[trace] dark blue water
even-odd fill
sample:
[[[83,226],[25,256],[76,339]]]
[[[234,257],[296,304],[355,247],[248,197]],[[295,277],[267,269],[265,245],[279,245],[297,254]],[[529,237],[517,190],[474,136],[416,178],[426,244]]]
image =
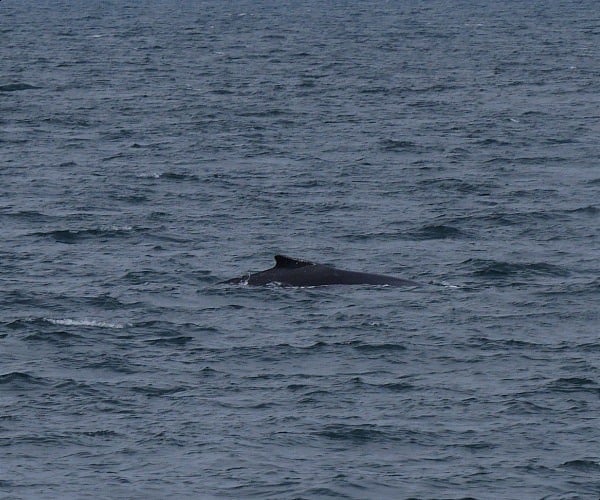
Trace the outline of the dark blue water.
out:
[[[597,2],[445,2],[239,1],[41,2],[6,0],[0,3],[0,488],[2,498],[363,498],[594,499],[600,497],[600,58],[600,17]],[[216,285],[223,279],[271,266],[276,252],[360,271],[390,274],[423,282],[419,290],[377,287],[283,288]]]

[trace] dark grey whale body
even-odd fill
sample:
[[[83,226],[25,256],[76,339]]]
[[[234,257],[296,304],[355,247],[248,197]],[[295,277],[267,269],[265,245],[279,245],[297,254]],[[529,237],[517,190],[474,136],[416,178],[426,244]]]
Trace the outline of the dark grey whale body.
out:
[[[374,285],[405,286],[420,286],[416,282],[395,277],[368,273],[341,270],[331,266],[296,259],[277,254],[275,258],[276,264],[273,268],[263,271],[228,280],[221,283],[228,284],[246,284],[256,286],[266,285],[271,283],[286,286],[299,286],[350,285],[359,285],[363,284]]]

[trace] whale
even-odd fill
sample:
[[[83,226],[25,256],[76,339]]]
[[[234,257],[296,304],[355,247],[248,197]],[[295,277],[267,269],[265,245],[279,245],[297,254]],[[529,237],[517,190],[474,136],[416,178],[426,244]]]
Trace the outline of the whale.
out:
[[[290,287],[308,287],[334,285],[378,285],[400,287],[410,287],[421,286],[416,282],[411,280],[379,274],[343,270],[332,266],[275,254],[275,267],[262,271],[248,274],[221,282],[220,284],[241,284],[255,286],[262,286],[271,284]]]

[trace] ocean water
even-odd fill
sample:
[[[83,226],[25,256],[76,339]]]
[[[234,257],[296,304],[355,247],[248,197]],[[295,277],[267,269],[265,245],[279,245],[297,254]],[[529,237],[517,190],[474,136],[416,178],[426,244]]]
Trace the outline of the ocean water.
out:
[[[42,2],[6,0],[0,3],[0,496],[4,498],[113,498],[594,499],[600,498],[600,16],[596,2],[333,1],[315,2],[237,1]],[[359,271],[398,275],[424,284],[417,289],[360,286],[312,288],[225,286],[218,281],[271,266],[276,252]]]

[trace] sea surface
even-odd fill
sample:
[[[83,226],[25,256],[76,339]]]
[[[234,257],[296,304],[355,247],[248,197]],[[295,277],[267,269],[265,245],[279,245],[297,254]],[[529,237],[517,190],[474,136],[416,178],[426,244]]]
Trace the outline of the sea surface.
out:
[[[274,1],[3,1],[0,13],[0,499],[170,498],[359,499],[599,499],[600,493],[600,12],[597,1]],[[364,286],[296,288],[219,285],[219,281],[270,267],[278,253],[353,270],[389,274],[421,282],[419,289]]]

